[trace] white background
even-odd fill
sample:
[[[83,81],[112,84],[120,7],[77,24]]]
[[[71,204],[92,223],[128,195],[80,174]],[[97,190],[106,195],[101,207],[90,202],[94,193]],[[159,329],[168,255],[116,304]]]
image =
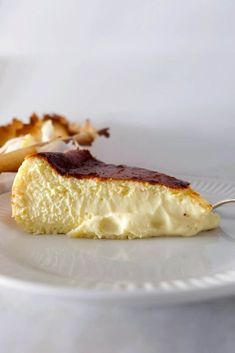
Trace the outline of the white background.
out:
[[[112,142],[106,147],[99,143],[97,152],[103,159],[155,167],[172,173],[201,174],[223,175],[225,169],[229,174],[234,172],[230,165],[233,157],[233,135],[235,124],[235,72],[234,17],[235,5],[234,1],[204,1],[192,0],[168,1],[113,0],[63,1],[26,1],[1,0],[0,5],[0,120],[6,121],[13,116],[28,117],[31,112],[56,112],[64,114],[74,120],[89,117],[99,126],[110,125],[112,129]],[[226,152],[230,164],[225,161],[223,148],[225,140],[227,148]],[[149,126],[155,126],[149,133]],[[222,166],[218,170],[218,160]],[[204,165],[209,167],[206,171]]]
[[[64,114],[74,120],[89,117],[98,126],[110,125],[112,136],[110,141],[99,140],[93,150],[101,158],[108,161],[117,161],[152,167],[173,173],[217,176],[231,179],[235,177],[234,151],[235,111],[235,66],[235,2],[230,0],[190,0],[154,0],[118,0],[57,1],[1,0],[0,5],[0,121],[5,123],[13,116],[26,117],[32,112],[56,112]],[[2,288],[0,309],[0,345],[7,352],[104,352],[186,352],[233,352],[235,315],[234,299],[170,308],[124,309],[120,306],[107,310],[101,307],[85,307],[81,305],[25,295],[21,293],[6,292]]]

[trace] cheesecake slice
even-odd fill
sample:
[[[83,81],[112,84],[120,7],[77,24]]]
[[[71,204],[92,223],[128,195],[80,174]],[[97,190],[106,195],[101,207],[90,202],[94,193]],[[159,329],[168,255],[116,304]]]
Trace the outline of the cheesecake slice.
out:
[[[212,212],[212,206],[190,187],[189,183],[161,173],[140,168],[118,165],[106,164],[96,159],[86,150],[74,150],[66,153],[58,153],[48,152],[35,154],[27,157],[21,166],[14,181],[12,192],[12,214],[17,223],[22,226],[25,231],[36,234],[67,234],[74,237],[103,238],[115,239],[140,238],[159,236],[189,236],[217,227],[219,223],[219,216]]]

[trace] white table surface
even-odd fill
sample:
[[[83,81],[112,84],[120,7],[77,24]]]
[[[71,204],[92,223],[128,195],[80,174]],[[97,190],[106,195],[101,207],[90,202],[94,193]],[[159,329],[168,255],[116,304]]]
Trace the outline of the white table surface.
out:
[[[107,309],[101,307],[83,306],[77,303],[61,302],[56,300],[29,296],[17,293],[7,293],[1,290],[1,302],[0,306],[1,314],[0,327],[1,331],[0,342],[5,352],[17,353],[22,352],[60,352],[118,352],[125,353],[134,352],[138,353],[171,352],[209,353],[214,352],[234,352],[235,298],[217,300],[206,303],[186,305],[168,308],[124,308],[120,306]]]
[[[234,12],[235,6],[233,1],[193,1],[180,0],[138,1],[134,0],[120,1],[97,0],[81,1],[49,1],[11,1],[1,0],[0,7],[0,119],[4,123],[14,116],[27,117],[32,111],[65,113],[74,120],[89,116],[99,126],[110,125],[113,137],[109,141],[99,140],[94,147],[94,152],[104,160],[136,164],[178,174],[210,176],[235,179],[234,151],[235,111],[235,87]],[[44,352],[91,353],[133,353],[162,353],[221,353],[234,352],[235,298],[224,298],[207,302],[167,307],[132,307],[91,305],[28,294],[22,291],[15,291],[0,287],[0,351],[11,353]]]

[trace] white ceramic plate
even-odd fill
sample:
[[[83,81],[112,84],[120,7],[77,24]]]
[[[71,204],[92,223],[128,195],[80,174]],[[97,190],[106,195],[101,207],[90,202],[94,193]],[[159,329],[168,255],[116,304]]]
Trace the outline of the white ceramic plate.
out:
[[[81,300],[104,300],[108,302],[115,300],[132,303],[153,303],[162,304],[166,303],[191,301],[235,293],[235,209],[234,205],[224,206],[220,211],[222,218],[221,227],[216,230],[202,233],[198,236],[189,238],[153,238],[145,240],[121,241],[103,240],[72,239],[65,236],[30,236],[19,230],[11,218],[10,201],[10,194],[0,195],[0,284],[20,289],[30,290],[35,292],[77,298]],[[229,197],[235,197],[235,183],[232,182],[202,178],[185,178],[191,181],[193,186],[212,202]]]

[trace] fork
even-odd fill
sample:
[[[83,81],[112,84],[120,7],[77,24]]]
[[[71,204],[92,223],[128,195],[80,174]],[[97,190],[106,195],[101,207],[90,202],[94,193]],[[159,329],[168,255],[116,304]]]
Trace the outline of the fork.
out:
[[[213,205],[212,204],[212,208],[213,210],[223,205],[231,203],[235,203],[235,199],[225,199],[227,200],[223,200],[218,202]]]

